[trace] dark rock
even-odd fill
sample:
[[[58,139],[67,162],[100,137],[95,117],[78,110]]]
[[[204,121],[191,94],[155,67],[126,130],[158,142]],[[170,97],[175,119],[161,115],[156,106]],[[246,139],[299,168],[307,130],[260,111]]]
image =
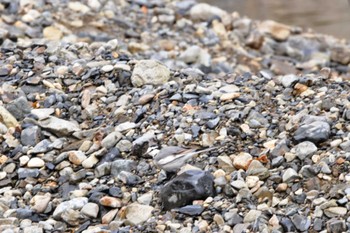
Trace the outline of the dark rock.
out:
[[[21,208],[16,210],[17,218],[22,219],[26,219],[30,218],[33,214],[33,211],[29,209],[23,209]]]
[[[201,171],[197,170],[188,170],[175,178],[171,181],[166,184],[161,190],[160,195],[164,210],[169,210],[173,208],[180,207],[190,203],[194,200],[204,199],[210,196],[214,195],[214,177],[208,172]]]
[[[93,191],[89,197],[89,202],[92,202],[97,204],[100,205],[100,199],[105,196],[106,196],[106,194],[102,192],[94,191]]]
[[[271,164],[272,167],[275,168],[281,166],[285,160],[283,156],[279,156],[277,157],[272,159]]]
[[[280,223],[282,226],[284,231],[287,232],[295,232],[296,230],[296,229],[293,223],[289,218],[285,217],[283,217],[280,222]]]
[[[30,146],[34,146],[38,144],[40,142],[41,138],[41,131],[39,127],[37,126],[33,126],[26,128],[22,130],[21,135],[21,142],[23,145]]]
[[[88,228],[91,224],[91,222],[89,221],[87,221],[82,224],[80,226],[75,232],[77,233],[81,233]]]
[[[329,139],[331,131],[330,130],[330,126],[327,122],[321,121],[315,121],[309,124],[305,124],[300,127],[295,131],[294,135],[294,139],[298,142],[306,141],[310,141],[314,143],[320,143],[325,141]]]
[[[111,187],[109,190],[109,195],[115,197],[122,197],[123,195],[123,193],[120,187]]]

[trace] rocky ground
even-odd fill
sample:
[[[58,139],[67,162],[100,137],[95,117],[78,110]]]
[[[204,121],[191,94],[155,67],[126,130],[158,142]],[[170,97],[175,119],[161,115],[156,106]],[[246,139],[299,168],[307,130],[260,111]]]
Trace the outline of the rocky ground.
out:
[[[350,85],[350,46],[348,42],[307,30],[270,21],[260,22],[204,4],[198,4],[194,1],[144,0],[92,0],[76,1],[54,0],[0,0],[0,231],[33,233],[50,232],[344,232],[350,231],[350,133]],[[194,157],[176,174],[168,174],[157,166],[153,159],[164,146],[180,146],[188,148],[213,148]]]

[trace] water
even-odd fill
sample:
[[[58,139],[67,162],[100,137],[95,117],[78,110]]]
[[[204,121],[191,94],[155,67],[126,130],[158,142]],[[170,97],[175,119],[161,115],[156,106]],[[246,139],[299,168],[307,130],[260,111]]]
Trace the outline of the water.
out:
[[[333,35],[339,38],[343,38],[350,39],[350,0],[198,0],[201,2],[206,2],[224,9],[229,12],[237,11],[242,16],[247,15],[249,18],[263,20],[270,19],[291,25],[296,25],[305,28],[311,28],[316,32]]]

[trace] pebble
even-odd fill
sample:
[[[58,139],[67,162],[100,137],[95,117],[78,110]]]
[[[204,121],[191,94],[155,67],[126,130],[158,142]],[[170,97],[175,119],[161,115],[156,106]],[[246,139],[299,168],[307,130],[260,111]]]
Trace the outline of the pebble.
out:
[[[80,131],[80,129],[75,123],[58,118],[56,117],[50,116],[47,118],[43,119],[39,121],[40,126],[45,129],[59,136],[60,136],[70,135],[75,132]]]
[[[337,217],[341,217],[346,215],[347,211],[347,209],[343,207],[330,207],[326,209],[325,208],[324,213],[325,215],[330,218]]]
[[[38,195],[34,196],[31,200],[32,208],[36,213],[43,213],[47,208],[51,199],[51,195],[52,194],[48,193],[44,195]]]
[[[262,213],[261,211],[257,210],[250,210],[244,218],[243,221],[245,223],[249,223],[255,221]]]
[[[30,146],[34,146],[40,142],[42,137],[40,128],[37,126],[33,126],[31,127],[25,128],[21,133],[21,143],[24,145]]]
[[[134,203],[126,207],[126,224],[131,225],[138,225],[143,223],[149,219],[152,215],[152,210],[153,212],[154,207],[146,205],[143,205]]]
[[[136,64],[131,77],[131,81],[134,86],[138,87],[142,86],[146,84],[156,85],[160,85],[163,84],[169,80],[170,76],[170,71],[166,66],[159,62],[154,60],[141,60]]]
[[[86,206],[85,204],[81,210],[81,213],[90,218],[96,218],[99,212],[99,206],[97,204],[93,203],[87,203]]]
[[[44,160],[43,160],[40,158],[35,157],[33,158],[32,158],[28,161],[27,166],[30,168],[39,168],[44,166],[45,164]]]
[[[283,182],[289,183],[290,182],[294,181],[294,180],[299,178],[299,176],[297,172],[292,168],[288,168],[283,174],[282,178]]]
[[[317,148],[314,143],[313,143],[309,141],[304,141],[295,146],[295,150],[297,157],[301,160],[306,159],[304,158],[311,157],[316,151],[317,153]]]
[[[242,169],[247,170],[249,165],[250,164],[252,160],[252,156],[250,154],[246,153],[240,153],[239,155],[235,156],[234,156],[233,160],[233,164],[236,169]]]
[[[192,216],[197,216],[201,214],[204,210],[204,207],[200,205],[189,205],[182,207],[177,210],[180,213]]]
[[[87,158],[85,154],[86,153],[84,153],[80,151],[70,151],[66,154],[68,154],[68,157],[69,161],[76,165],[81,165],[83,161],[85,161]]]
[[[297,141],[310,141],[314,143],[320,143],[325,141],[329,139],[330,133],[330,127],[328,123],[323,121],[315,121],[309,124],[304,124],[296,130],[295,134],[294,135],[294,139]]]
[[[9,128],[10,127],[15,127],[20,124],[19,123],[15,118],[7,109],[2,106],[0,106],[0,122],[4,124],[5,126]]]

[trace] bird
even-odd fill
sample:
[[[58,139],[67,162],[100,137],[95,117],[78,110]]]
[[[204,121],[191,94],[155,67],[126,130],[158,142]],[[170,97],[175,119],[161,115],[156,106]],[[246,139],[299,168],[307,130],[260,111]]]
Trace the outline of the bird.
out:
[[[177,146],[169,146],[162,148],[154,157],[154,159],[155,165],[164,170],[171,173],[174,172],[178,171],[184,164],[194,156],[198,154],[210,151],[216,149],[216,147],[209,148],[200,150],[192,148],[185,148]]]

